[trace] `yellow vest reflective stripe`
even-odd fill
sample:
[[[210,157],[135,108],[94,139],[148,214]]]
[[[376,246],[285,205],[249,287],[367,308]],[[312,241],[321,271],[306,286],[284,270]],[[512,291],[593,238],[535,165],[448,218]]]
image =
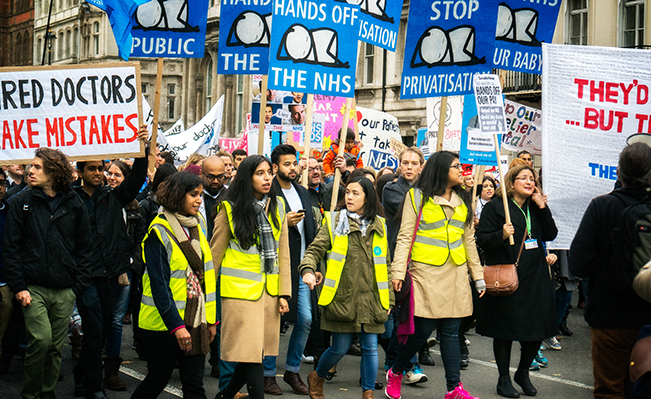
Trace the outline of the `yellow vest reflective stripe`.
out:
[[[158,215],[151,224],[148,232],[143,241],[143,259],[145,266],[142,282],[143,288],[139,318],[140,327],[147,330],[168,331],[156,307],[152,293],[147,262],[144,251],[144,243],[150,235],[155,235],[163,245],[167,254],[170,270],[170,281],[169,285],[174,302],[181,318],[184,319],[184,312],[186,304],[187,292],[186,272],[189,266],[185,256],[173,237],[172,228],[164,217]],[[212,324],[216,323],[216,280],[210,247],[201,226],[199,226],[199,233],[204,265],[204,292],[207,323]]]
[[[331,247],[326,256],[327,260],[327,269],[323,287],[320,295],[318,304],[321,306],[326,306],[331,303],[334,298],[337,291],[345,263],[348,249],[348,236],[338,236],[334,235],[334,224],[338,212],[326,212],[324,222],[327,226],[330,235]],[[379,218],[381,221],[383,229],[383,235],[374,232],[373,240],[373,257],[375,277],[381,304],[384,309],[389,309],[390,301],[387,262],[386,258],[388,251],[388,244],[386,234],[386,226],[383,218]]]
[[[422,214],[412,251],[412,259],[418,262],[442,267],[450,256],[456,265],[465,265],[467,258],[463,238],[465,223],[468,213],[468,209],[464,202],[456,207],[453,216],[448,220],[442,206],[434,203],[430,197],[424,202]],[[422,202],[422,194],[419,188],[413,188],[408,192],[417,215]]]
[[[249,300],[255,301],[261,297],[265,287],[270,296],[279,296],[279,277],[278,273],[270,274],[264,273],[264,267],[256,244],[246,249],[242,248],[235,237],[232,210],[232,206],[228,201],[224,201],[220,206],[226,210],[230,229],[232,236],[221,264],[220,273],[221,278],[220,289],[221,297]],[[281,197],[277,197],[277,217],[281,227],[285,218],[285,204]],[[281,231],[271,220],[271,225],[274,238],[279,246]]]

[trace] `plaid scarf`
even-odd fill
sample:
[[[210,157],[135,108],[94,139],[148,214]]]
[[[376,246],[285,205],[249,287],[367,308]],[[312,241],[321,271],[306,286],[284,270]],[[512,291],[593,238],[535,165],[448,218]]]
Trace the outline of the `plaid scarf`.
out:
[[[260,201],[254,201],[253,207],[257,216],[259,232],[259,239],[258,250],[260,254],[261,264],[261,272],[268,274],[279,274],[278,261],[277,244],[275,238],[274,240],[273,231],[266,210],[269,198],[266,194]]]
[[[339,236],[346,235],[350,234],[350,230],[349,217],[357,223],[359,228],[362,234],[362,236],[366,236],[367,229],[371,221],[366,219],[361,218],[361,216],[356,213],[350,212],[346,209],[341,209],[339,219],[335,229],[335,235]]]

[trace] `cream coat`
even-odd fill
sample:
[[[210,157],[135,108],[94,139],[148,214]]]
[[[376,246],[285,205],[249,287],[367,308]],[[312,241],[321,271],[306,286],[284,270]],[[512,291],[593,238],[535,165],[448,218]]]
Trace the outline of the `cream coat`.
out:
[[[263,356],[277,356],[279,352],[280,326],[279,297],[273,297],[268,294],[265,287],[262,297],[256,301],[252,301],[227,298],[221,298],[221,360],[233,362],[262,363]],[[211,248],[216,275],[219,276],[222,261],[226,250],[232,238],[226,212],[222,207],[215,221],[215,225],[211,244]],[[281,231],[279,243],[279,296],[291,296],[291,277],[288,234],[286,219]]]
[[[471,287],[469,283],[469,272],[474,281],[483,280],[483,271],[477,251],[475,243],[473,222],[465,225],[463,240],[467,255],[467,263],[458,267],[449,257],[444,265],[438,267],[414,261],[410,269],[413,280],[414,300],[415,304],[414,315],[420,317],[433,319],[448,318],[461,318],[471,315],[473,310]],[[391,266],[393,279],[404,280],[411,244],[418,214],[414,209],[409,192],[404,202],[402,222],[398,236],[394,259]],[[442,205],[448,220],[454,213],[454,208],[461,205],[464,201],[453,191],[450,201],[438,196],[433,197],[434,204]]]

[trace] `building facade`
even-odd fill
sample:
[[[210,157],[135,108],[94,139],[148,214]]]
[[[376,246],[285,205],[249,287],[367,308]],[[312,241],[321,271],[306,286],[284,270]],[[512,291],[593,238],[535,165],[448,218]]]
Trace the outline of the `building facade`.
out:
[[[0,0],[0,67],[13,66],[21,66],[32,65],[33,62],[31,49],[33,45],[34,17],[34,0]]]

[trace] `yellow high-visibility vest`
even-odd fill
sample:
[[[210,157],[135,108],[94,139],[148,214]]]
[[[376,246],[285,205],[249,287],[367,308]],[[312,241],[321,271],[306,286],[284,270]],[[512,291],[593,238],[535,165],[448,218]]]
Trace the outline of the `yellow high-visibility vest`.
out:
[[[143,241],[143,260],[145,264],[145,268],[142,280],[143,290],[139,315],[139,326],[145,330],[164,331],[168,330],[163,321],[154,302],[144,249],[144,243],[150,235],[155,235],[165,247],[170,268],[170,287],[175,304],[181,318],[184,319],[184,313],[187,297],[186,271],[189,267],[188,261],[177,243],[178,239],[173,238],[172,227],[160,213],[152,222],[148,232]],[[203,217],[200,216],[199,234],[204,266],[204,286],[206,317],[207,323],[216,324],[216,279],[212,260],[212,256],[209,244],[203,232],[205,229]]]
[[[455,208],[455,212],[448,221],[442,206],[434,203],[432,198],[427,198],[423,206],[422,215],[413,245],[411,256],[412,260],[422,263],[438,266],[444,265],[450,256],[453,262],[459,266],[465,264],[467,259],[466,251],[463,241],[464,228],[468,212],[467,206],[463,203]],[[409,194],[416,213],[418,215],[423,200],[421,190],[417,188],[411,188]]]
[[[265,286],[269,295],[278,297],[279,291],[279,273],[269,274],[265,273],[258,248],[254,245],[245,250],[240,246],[235,235],[232,211],[232,206],[228,201],[224,201],[220,206],[226,210],[230,229],[232,236],[222,262],[220,270],[220,291],[221,297],[255,301],[262,296]],[[284,223],[286,206],[282,198],[277,197],[277,216],[280,226]],[[274,238],[278,246],[281,233],[281,227],[277,228],[272,221],[271,224]]]
[[[346,257],[348,249],[348,236],[336,236],[334,233],[334,225],[338,212],[326,212],[324,222],[328,227],[331,243],[331,248],[327,255],[327,269],[323,287],[318,302],[319,306],[326,306],[331,303],[334,298],[338,288],[342,272],[346,262]],[[387,262],[386,258],[388,251],[388,243],[386,235],[386,227],[384,219],[380,217],[384,234],[380,235],[376,230],[373,236],[373,257],[375,277],[381,304],[384,309],[389,309],[390,301]]]

